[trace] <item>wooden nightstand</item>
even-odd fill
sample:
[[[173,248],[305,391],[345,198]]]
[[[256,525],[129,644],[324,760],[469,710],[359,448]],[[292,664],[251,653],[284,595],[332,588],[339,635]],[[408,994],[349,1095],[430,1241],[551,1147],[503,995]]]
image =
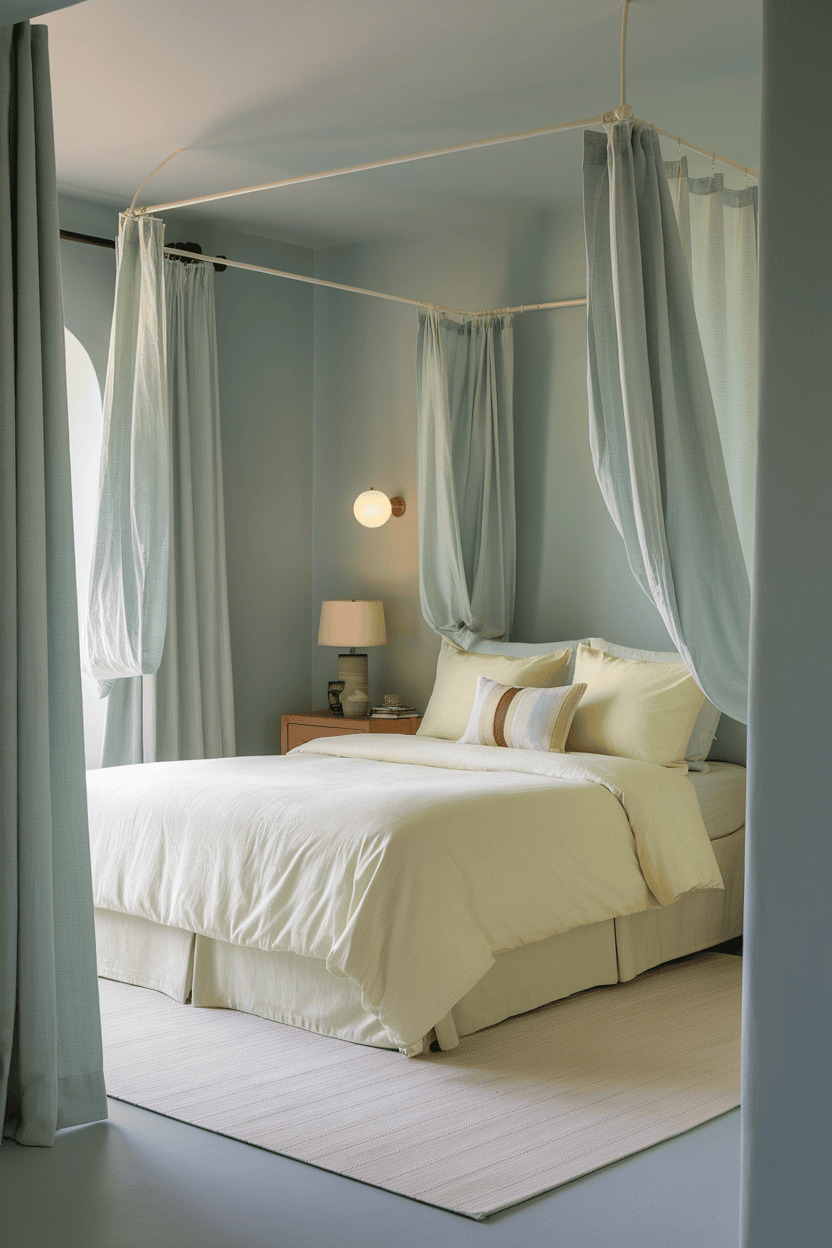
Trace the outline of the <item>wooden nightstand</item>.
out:
[[[316,738],[367,732],[414,734],[422,721],[421,717],[401,719],[374,718],[370,716],[350,717],[334,716],[327,710],[317,712],[286,714],[282,716],[281,753],[285,754],[296,746]]]

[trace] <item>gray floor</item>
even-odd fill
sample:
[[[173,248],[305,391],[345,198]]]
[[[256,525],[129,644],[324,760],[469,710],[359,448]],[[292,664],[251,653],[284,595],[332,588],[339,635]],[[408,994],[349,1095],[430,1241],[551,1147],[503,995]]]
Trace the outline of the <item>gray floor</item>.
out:
[[[52,1149],[24,1148],[4,1139],[0,1151],[0,1227],[3,1245],[15,1248],[390,1248],[683,1248],[738,1248],[740,1117],[737,1109],[679,1136],[478,1223],[114,1100],[110,1100],[110,1121],[60,1132]],[[742,937],[716,948],[741,955]]]
[[[737,1248],[739,1207],[739,1110],[732,1111],[687,1133],[479,1223],[184,1124],[117,1101],[110,1101],[110,1121],[60,1133],[52,1149],[23,1148],[6,1139],[0,1149],[0,1228],[8,1248],[248,1248],[464,1248],[474,1245],[501,1248],[547,1245],[564,1248]]]

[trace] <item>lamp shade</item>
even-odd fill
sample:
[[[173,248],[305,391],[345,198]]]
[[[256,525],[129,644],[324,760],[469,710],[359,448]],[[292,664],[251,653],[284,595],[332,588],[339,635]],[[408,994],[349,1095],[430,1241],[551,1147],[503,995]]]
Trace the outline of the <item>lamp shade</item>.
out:
[[[354,647],[363,647],[387,644],[383,605],[381,601],[355,600],[330,600],[322,602],[318,640],[318,645]]]

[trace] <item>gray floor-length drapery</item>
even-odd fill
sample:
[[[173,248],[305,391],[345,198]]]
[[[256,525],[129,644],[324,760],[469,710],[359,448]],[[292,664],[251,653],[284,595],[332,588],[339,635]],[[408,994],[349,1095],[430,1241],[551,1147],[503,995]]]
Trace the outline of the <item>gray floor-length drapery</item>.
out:
[[[709,699],[731,718],[747,722],[750,596],[749,583],[694,306],[689,275],[656,131],[639,123],[623,122],[606,126],[607,135],[586,130],[584,152],[584,208],[588,274],[588,377],[591,445],[596,474],[610,512],[624,540],[630,565],[639,584],[656,605],[676,646]]]
[[[5,1133],[25,1145],[51,1145],[56,1129],[107,1118],[95,958],[84,762],[79,646],[74,561],[57,199],[46,27],[0,27],[0,508],[0,710],[3,736],[0,763],[0,1097]]]
[[[495,639],[507,638],[514,617],[516,552],[513,444],[513,342],[511,316],[498,314],[457,319],[420,308],[417,347],[417,392],[420,591],[423,616],[433,630],[462,644],[473,635]]]
[[[117,680],[109,693],[102,762],[106,766],[130,763],[231,756],[236,752],[228,611],[213,266],[168,259],[163,262],[166,323],[167,404],[170,433],[171,483],[166,625],[161,660],[156,673]]]

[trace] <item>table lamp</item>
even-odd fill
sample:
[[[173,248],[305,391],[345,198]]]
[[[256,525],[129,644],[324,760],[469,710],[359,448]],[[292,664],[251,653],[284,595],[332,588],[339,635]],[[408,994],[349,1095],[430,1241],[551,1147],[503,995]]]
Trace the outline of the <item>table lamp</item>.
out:
[[[354,717],[366,714],[368,707],[368,662],[366,653],[356,653],[356,648],[387,644],[383,606],[382,601],[352,600],[331,600],[322,602],[318,640],[319,645],[350,647],[349,653],[340,653],[338,657],[338,679],[344,681],[344,690],[341,699],[345,716]]]

